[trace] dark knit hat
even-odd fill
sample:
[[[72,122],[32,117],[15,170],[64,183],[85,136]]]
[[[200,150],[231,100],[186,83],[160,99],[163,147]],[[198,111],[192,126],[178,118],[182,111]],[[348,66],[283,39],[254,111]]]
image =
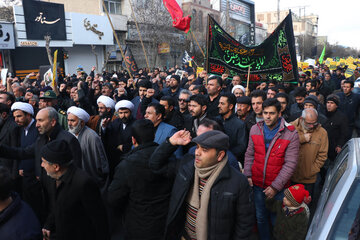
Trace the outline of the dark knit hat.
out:
[[[304,103],[305,105],[305,103],[309,103],[313,105],[314,105],[315,109],[317,109],[319,103],[317,97],[313,95],[309,95],[311,96],[306,97]]]
[[[48,143],[42,148],[41,152],[41,156],[47,161],[51,163],[55,163],[61,165],[65,164],[71,161],[72,159],[72,154],[68,143],[64,140],[55,140]]]
[[[247,96],[244,96],[237,98],[237,103],[251,105],[251,98]]]
[[[300,184],[297,184],[285,189],[284,193],[285,197],[289,200],[294,207],[300,207],[300,206],[304,201],[306,204],[310,203],[311,199],[311,196],[310,196],[308,191],[305,189],[304,185]]]
[[[210,148],[214,148],[220,150],[228,150],[229,146],[229,136],[224,133],[220,131],[216,130],[213,130],[206,132],[194,138],[193,141],[203,147]]]
[[[334,94],[332,94],[328,96],[326,100],[328,103],[328,101],[332,101],[338,106],[339,106],[340,100],[338,96]]]
[[[178,75],[171,75],[171,79],[172,78],[176,79],[179,84],[180,82],[180,76]]]

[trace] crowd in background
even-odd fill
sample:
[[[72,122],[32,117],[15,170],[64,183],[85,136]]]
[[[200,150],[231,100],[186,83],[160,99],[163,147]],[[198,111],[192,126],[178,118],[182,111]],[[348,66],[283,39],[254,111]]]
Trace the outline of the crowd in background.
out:
[[[307,227],[315,211],[327,170],[331,167],[347,140],[360,134],[359,96],[354,89],[354,83],[360,76],[357,68],[351,78],[345,79],[342,67],[331,72],[326,65],[310,66],[311,72],[299,72],[298,83],[283,83],[272,80],[265,83],[251,83],[247,89],[239,76],[215,76],[203,71],[198,74],[187,62],[183,67],[143,69],[131,74],[124,71],[98,73],[94,67],[86,71],[79,65],[76,74],[64,76],[59,73],[56,87],[48,86],[39,74],[31,73],[23,79],[16,77],[6,79],[6,85],[0,84],[0,221],[0,236],[7,236],[11,239],[105,239],[160,239],[164,236],[168,239],[245,239],[254,235],[264,239],[287,239],[278,236],[305,237]],[[274,200],[283,201],[284,197],[290,201],[289,206],[280,204],[278,212]],[[303,216],[290,224],[286,217],[281,218],[281,213],[285,216]],[[15,228],[21,223],[28,223],[25,230]],[[34,238],[20,238],[29,234]],[[311,195],[312,201],[305,201]]]

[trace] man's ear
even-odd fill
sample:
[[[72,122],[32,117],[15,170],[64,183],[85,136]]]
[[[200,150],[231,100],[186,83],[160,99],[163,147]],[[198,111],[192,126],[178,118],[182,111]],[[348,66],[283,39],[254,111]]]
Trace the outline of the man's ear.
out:
[[[234,104],[230,104],[229,107],[231,110],[232,112],[234,110],[235,106]]]
[[[202,111],[205,112],[207,108],[207,106],[205,105],[201,107]]]
[[[226,151],[224,150],[222,150],[218,152],[217,159],[218,162],[222,161],[226,154]]]
[[[137,143],[136,139],[132,136],[131,138],[133,146],[134,144],[134,147]]]
[[[6,112],[2,112],[4,113],[1,113],[1,116],[4,120],[7,116],[7,113]]]
[[[55,163],[53,165],[55,171],[58,172],[60,169],[60,165]]]

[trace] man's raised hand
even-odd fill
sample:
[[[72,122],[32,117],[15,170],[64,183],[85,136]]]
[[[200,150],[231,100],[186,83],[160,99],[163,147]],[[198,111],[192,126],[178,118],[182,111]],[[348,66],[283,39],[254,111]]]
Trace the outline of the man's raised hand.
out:
[[[180,145],[184,146],[191,142],[191,136],[189,131],[185,130],[181,130],[177,132],[173,135],[173,136],[169,138],[169,142],[173,145]]]

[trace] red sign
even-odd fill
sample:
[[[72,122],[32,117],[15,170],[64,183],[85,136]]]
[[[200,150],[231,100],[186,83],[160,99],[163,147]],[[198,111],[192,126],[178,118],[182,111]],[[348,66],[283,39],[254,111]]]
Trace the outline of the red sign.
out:
[[[245,14],[245,8],[242,6],[232,3],[230,3],[230,8],[232,11],[240,13]]]

